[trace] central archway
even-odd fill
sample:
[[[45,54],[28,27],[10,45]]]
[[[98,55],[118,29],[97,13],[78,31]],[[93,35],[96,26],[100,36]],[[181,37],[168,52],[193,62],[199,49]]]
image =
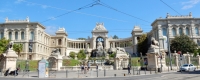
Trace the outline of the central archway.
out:
[[[96,49],[98,45],[99,40],[102,44],[102,45],[104,49],[104,38],[99,36],[99,37],[96,38]]]

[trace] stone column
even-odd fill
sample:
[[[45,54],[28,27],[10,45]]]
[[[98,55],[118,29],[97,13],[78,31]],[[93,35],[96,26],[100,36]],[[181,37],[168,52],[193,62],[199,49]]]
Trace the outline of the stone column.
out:
[[[186,34],[186,27],[184,25],[183,30],[183,34]]]
[[[198,61],[198,66],[200,66],[200,56],[198,54],[197,56],[198,60],[197,63]]]
[[[179,63],[178,60],[179,62],[178,58],[178,54],[177,53],[173,53],[175,54],[175,64],[178,69],[179,67]]]
[[[11,40],[15,40],[15,31],[12,31],[12,35]]]
[[[187,63],[190,64],[190,55],[187,51]]]
[[[3,36],[7,39],[8,39],[8,35],[7,28],[5,28],[4,31],[4,35]]]
[[[176,35],[179,35],[179,27],[176,27]]]
[[[21,31],[18,31],[18,40],[22,41],[20,40],[22,40],[21,37]]]

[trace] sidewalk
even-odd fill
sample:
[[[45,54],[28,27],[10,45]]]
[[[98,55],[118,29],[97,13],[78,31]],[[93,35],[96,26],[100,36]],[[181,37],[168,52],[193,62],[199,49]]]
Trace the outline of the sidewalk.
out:
[[[140,76],[149,75],[158,74],[167,73],[174,72],[178,72],[176,71],[165,71],[161,73],[155,73],[155,71],[134,71],[134,75],[133,72],[133,70],[131,70],[131,75],[130,73],[129,75],[127,70],[106,70],[104,73],[104,70],[97,71],[99,72],[97,73],[98,72],[94,70],[92,71],[87,72],[87,74],[83,74],[83,72],[79,71],[68,71],[68,74],[66,74],[66,71],[59,71],[55,73],[50,73],[51,77],[50,75],[49,78],[97,78],[97,74],[98,76],[98,78],[111,77],[125,77]],[[38,78],[38,73],[36,72],[30,72],[29,75],[28,77],[28,74],[27,74],[23,76],[23,73],[18,73],[20,74],[14,78],[37,78]],[[13,77],[13,78],[15,77],[13,76],[6,76],[9,77]],[[1,76],[0,74],[1,77],[5,77],[3,76]]]

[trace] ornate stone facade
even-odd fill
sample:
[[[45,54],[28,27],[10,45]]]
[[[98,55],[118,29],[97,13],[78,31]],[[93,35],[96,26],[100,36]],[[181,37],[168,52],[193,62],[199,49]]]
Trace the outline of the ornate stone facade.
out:
[[[24,20],[10,20],[7,18],[5,19],[5,23],[1,23],[0,26],[0,39],[4,37],[11,40],[15,43],[18,43],[23,44],[23,49],[20,55],[19,54],[19,59],[23,59],[24,60],[28,59],[33,60],[39,60],[43,57],[46,59],[50,56],[53,50],[58,49],[61,55],[64,56],[69,56],[69,54],[71,51],[78,52],[79,50],[86,49],[86,47],[88,52],[89,52],[93,49],[96,49],[98,44],[97,43],[99,40],[102,44],[103,49],[107,49],[111,47],[112,44],[114,48],[115,47],[121,47],[125,48],[128,53],[132,53],[133,52],[132,43],[132,37],[124,39],[113,39],[112,37],[108,37],[108,32],[104,26],[104,24],[102,23],[97,23],[95,27],[92,31],[92,36],[91,38],[89,37],[85,40],[70,39],[69,40],[68,35],[64,28],[60,28],[56,31],[56,35],[50,35],[45,32],[45,26],[41,25],[40,23],[34,22],[30,22],[29,17],[28,17]]]

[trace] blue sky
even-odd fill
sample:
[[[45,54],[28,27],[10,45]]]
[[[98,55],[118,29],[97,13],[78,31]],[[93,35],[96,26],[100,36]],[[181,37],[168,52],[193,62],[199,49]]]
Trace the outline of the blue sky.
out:
[[[116,35],[120,38],[126,38],[131,36],[131,32],[134,26],[134,25],[138,25],[142,28],[144,32],[149,32],[151,29],[151,23],[156,19],[160,17],[165,18],[167,13],[171,15],[187,15],[192,12],[193,17],[200,17],[200,0],[165,0],[159,1],[161,0],[99,0],[101,4],[103,4],[111,7],[117,9],[117,11],[102,5],[90,5],[86,8],[75,11],[59,17],[55,17],[57,16],[66,13],[72,10],[75,10],[89,4],[97,0],[0,0],[0,21],[1,23],[5,22],[5,18],[8,17],[9,20],[15,20],[24,19],[28,16],[31,22],[39,22],[46,27],[46,32],[50,34],[54,34],[56,30],[60,27],[64,27],[68,34],[68,37],[74,39],[82,37],[83,38],[87,38],[88,36],[92,36],[91,32],[97,23],[104,23],[104,25],[109,32],[108,36]],[[165,5],[162,1],[170,6]],[[124,14],[123,13],[129,14],[129,16]],[[174,10],[170,9],[173,8]]]

